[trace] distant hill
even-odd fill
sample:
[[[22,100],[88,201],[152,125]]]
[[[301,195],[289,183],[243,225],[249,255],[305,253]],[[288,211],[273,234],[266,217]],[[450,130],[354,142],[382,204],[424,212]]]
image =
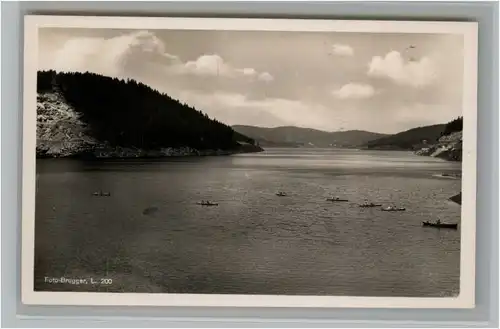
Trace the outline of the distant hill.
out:
[[[364,145],[369,149],[382,149],[405,150],[416,150],[422,148],[427,143],[431,144],[436,142],[443,134],[447,124],[437,124],[433,125],[420,127],[415,128],[392,135],[369,141]]]
[[[363,145],[372,140],[387,136],[383,134],[370,132],[366,131],[356,130],[333,132],[329,132],[313,129],[290,126],[271,128],[258,127],[254,126],[236,125],[231,127],[236,131],[255,140],[260,146],[297,147],[305,146],[320,147],[357,147]]]
[[[73,156],[84,153],[107,157],[129,157],[209,154],[228,154],[240,152],[254,152],[263,151],[260,147],[254,145],[254,140],[234,131],[231,127],[211,118],[200,110],[191,107],[134,80],[122,80],[91,73],[58,73],[54,71],[39,71],[37,78],[37,155],[50,157]]]

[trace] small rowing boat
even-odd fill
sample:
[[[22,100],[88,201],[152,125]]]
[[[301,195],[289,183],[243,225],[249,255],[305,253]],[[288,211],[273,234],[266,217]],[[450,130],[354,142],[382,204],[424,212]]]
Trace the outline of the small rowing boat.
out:
[[[209,202],[208,200],[208,202],[202,201],[203,202],[199,202],[196,204],[203,206],[218,206],[218,203]]]
[[[364,208],[368,208],[379,207],[383,206],[381,204],[369,203],[363,203],[365,204],[360,204],[359,207]]]
[[[95,192],[94,191],[93,196],[104,196],[104,197],[112,195],[109,193],[111,192],[107,192],[97,191],[99,192]]]
[[[399,207],[389,206],[390,207],[382,208],[381,207],[381,211],[395,212],[399,211],[403,211],[407,210],[403,207]]]
[[[426,221],[427,222],[422,222],[422,226],[427,226],[441,228],[457,229],[458,228],[458,224],[446,223],[437,222],[433,223]]]
[[[327,198],[326,201],[335,202],[348,202],[348,200],[346,199],[342,199],[338,197],[330,197],[332,198]]]

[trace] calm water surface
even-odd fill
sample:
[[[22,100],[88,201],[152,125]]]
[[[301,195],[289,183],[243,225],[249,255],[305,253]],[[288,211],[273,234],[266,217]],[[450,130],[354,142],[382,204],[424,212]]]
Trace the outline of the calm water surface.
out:
[[[435,177],[437,173],[460,172],[461,164],[428,157],[420,157],[404,152],[304,149],[272,149],[259,154],[158,160],[119,160],[95,162],[55,159],[45,159],[37,161],[37,186],[35,254],[35,289],[46,290],[200,293],[380,296],[446,296],[458,294],[459,285],[460,230],[441,230],[421,227],[421,221],[440,219],[444,222],[460,223],[460,207],[447,199],[461,190],[460,180]],[[45,277],[62,277],[71,278],[112,278],[113,284],[61,285],[45,283]],[[356,205],[366,200],[407,207],[407,212],[381,212],[378,208],[362,209]],[[346,203],[329,203],[324,200],[330,196],[340,196],[351,200]],[[202,207],[195,204],[201,200],[219,202],[219,207]],[[91,194],[100,190],[111,193],[111,197],[96,197]],[[287,191],[288,197],[275,197],[277,190]]]

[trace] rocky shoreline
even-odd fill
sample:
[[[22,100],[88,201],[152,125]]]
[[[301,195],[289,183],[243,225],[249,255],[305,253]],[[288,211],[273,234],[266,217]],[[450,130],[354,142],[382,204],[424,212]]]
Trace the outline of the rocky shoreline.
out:
[[[433,144],[415,151],[415,154],[421,156],[430,156],[439,158],[450,161],[455,161],[459,162],[462,161],[462,131],[441,137],[436,144]]]
[[[119,159],[142,158],[155,158],[178,157],[207,156],[225,156],[243,153],[254,153],[263,152],[262,148],[252,145],[230,150],[198,150],[190,147],[172,148],[163,148],[155,150],[146,150],[138,148],[120,147],[87,147],[80,145],[73,147],[65,145],[59,145],[59,147],[43,148],[37,146],[37,158],[82,158],[105,159]]]
[[[437,143],[413,152],[417,155],[422,156],[430,156],[440,158],[444,160],[451,161],[462,162],[462,131],[443,136],[439,139]],[[461,179],[462,175],[461,173],[443,173],[435,176],[444,178]],[[449,198],[449,200],[461,206],[462,198],[462,194],[461,192]]]

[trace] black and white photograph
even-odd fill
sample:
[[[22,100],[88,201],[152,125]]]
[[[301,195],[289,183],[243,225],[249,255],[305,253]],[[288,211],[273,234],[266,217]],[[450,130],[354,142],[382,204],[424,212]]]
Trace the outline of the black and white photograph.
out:
[[[224,300],[234,295],[243,303],[257,296],[287,296],[295,303],[305,296],[324,298],[364,298],[455,299],[464,295],[471,304],[474,281],[476,93],[476,25],[469,23],[406,24],[374,23],[373,33],[365,23],[349,22],[330,29],[268,28],[273,20],[257,20],[252,28],[185,27],[188,23],[163,27],[140,17],[132,24],[117,19],[107,27],[103,24],[70,24],[84,21],[84,17],[68,18],[58,25],[37,26],[28,62],[30,82],[25,80],[25,133],[34,137],[25,144],[25,186],[31,186],[33,195],[24,190],[24,200],[34,208],[23,213],[25,249],[30,293],[76,293],[91,293],[93,299],[119,294],[138,297],[156,295],[210,296]]]

